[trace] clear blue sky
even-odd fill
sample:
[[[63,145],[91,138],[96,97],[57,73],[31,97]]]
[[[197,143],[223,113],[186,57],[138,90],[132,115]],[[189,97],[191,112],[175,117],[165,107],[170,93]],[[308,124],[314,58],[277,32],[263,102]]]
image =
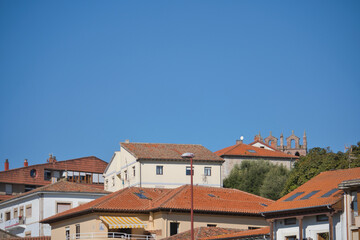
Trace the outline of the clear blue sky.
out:
[[[51,152],[60,160],[93,155],[108,161],[124,139],[136,142],[184,143],[201,144],[213,151],[232,145],[243,134],[245,143],[250,143],[259,131],[266,137],[270,131],[278,138],[283,131],[285,138],[293,131],[301,137],[306,129],[309,147],[329,147],[334,151],[343,151],[344,145],[355,144],[360,138],[360,1],[255,1],[251,0],[233,1],[35,1],[0,0],[0,171],[6,158],[10,160],[10,168],[20,167],[26,157],[30,164],[44,163]]]

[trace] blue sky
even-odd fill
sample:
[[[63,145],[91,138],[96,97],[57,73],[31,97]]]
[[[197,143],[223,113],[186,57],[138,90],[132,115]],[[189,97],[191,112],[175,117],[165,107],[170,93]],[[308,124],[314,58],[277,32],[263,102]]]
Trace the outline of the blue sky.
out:
[[[282,132],[286,138],[293,131],[300,137],[306,129],[309,147],[329,147],[334,151],[344,150],[344,145],[354,144],[360,140],[360,1],[352,1],[131,1],[0,1],[0,171],[6,158],[10,160],[10,168],[20,167],[26,157],[30,164],[44,163],[51,152],[60,160],[93,155],[108,161],[124,139],[137,142],[184,143],[201,144],[213,151],[232,145],[243,134],[245,143],[250,143],[259,131],[266,137],[270,131],[278,138]]]

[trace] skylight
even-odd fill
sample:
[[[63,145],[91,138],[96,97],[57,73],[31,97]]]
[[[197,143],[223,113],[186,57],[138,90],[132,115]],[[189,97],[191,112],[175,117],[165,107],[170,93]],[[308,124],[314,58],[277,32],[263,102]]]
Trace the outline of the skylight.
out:
[[[269,205],[262,203],[259,204],[265,207],[267,207]]]
[[[300,200],[304,200],[308,199],[320,191],[321,190],[317,190],[313,191],[304,196],[305,197],[300,198]]]
[[[256,153],[256,151],[251,149],[248,149],[250,150],[246,150],[251,153]]]
[[[304,193],[305,192],[298,192],[288,198],[283,201],[292,201],[293,200]]]
[[[143,194],[144,192],[143,190],[141,194],[141,192],[139,193],[135,193],[137,192],[133,193],[136,195],[141,199],[147,199],[152,200]]]
[[[335,188],[333,189],[321,196],[322,198],[327,197],[329,197],[339,189]]]
[[[216,197],[216,196],[212,194],[208,194],[208,196],[212,197]]]

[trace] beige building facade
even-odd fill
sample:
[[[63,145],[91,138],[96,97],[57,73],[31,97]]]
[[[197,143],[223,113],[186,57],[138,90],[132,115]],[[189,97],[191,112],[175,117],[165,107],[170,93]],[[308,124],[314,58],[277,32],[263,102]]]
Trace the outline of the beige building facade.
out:
[[[201,145],[183,144],[161,144],[139,143],[121,143],[120,151],[116,151],[104,173],[105,181],[105,190],[110,191],[115,191],[129,187],[169,188],[175,188],[186,184],[190,184],[190,160],[181,158],[182,153],[191,152],[196,155],[193,160],[194,184],[215,187],[222,187],[222,167],[223,159],[222,159]]]

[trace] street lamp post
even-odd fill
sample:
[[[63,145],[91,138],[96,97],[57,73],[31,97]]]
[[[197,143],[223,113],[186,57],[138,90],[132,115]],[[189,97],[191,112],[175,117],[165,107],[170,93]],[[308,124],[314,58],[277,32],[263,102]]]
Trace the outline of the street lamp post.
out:
[[[194,227],[193,210],[193,162],[194,154],[192,153],[183,153],[181,157],[185,159],[190,159],[190,165],[191,163],[190,169],[191,187],[191,240],[194,240]]]

